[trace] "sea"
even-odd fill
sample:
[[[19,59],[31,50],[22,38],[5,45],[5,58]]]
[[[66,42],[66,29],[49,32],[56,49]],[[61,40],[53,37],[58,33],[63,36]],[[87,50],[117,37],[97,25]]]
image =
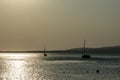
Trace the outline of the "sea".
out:
[[[51,53],[47,53],[47,56],[45,56],[41,53],[0,53],[0,80],[120,80],[120,56],[118,55],[91,55],[92,58],[90,59],[82,59],[80,54],[72,54],[66,53],[68,54],[60,53],[53,54]]]

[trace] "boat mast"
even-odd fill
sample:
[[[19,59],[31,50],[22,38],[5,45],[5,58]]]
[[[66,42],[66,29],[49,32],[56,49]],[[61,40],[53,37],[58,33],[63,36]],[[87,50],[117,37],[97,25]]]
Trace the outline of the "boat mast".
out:
[[[84,40],[83,49],[83,55],[85,55],[85,49],[86,45],[85,47],[86,41],[87,40]]]
[[[46,52],[46,48],[44,44],[44,56],[47,56]]]
[[[46,54],[46,46],[44,44],[44,54]]]

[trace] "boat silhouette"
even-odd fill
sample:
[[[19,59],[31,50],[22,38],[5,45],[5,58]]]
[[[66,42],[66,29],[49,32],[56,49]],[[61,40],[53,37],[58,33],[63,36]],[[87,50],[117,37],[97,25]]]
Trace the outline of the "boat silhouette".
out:
[[[45,57],[46,55],[47,57],[45,45],[44,47],[44,53],[43,51]]]
[[[92,57],[91,56],[87,54],[86,53],[85,49],[86,45],[85,47],[86,41],[85,39],[84,41],[82,54],[82,58],[88,59]]]

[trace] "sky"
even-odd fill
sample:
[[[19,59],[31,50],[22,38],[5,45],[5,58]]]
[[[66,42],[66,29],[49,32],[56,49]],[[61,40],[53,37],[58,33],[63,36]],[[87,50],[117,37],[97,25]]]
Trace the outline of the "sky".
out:
[[[44,45],[46,45],[46,48],[51,50],[52,49],[63,49],[78,48],[83,46],[83,41],[85,40],[87,41],[86,46],[89,47],[94,47],[113,46],[120,45],[120,39],[119,35],[120,29],[120,0],[0,0],[0,50],[40,50],[44,48]]]

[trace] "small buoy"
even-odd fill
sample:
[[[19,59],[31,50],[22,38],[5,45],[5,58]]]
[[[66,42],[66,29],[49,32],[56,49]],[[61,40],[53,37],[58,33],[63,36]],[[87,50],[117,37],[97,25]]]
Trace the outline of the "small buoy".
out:
[[[88,71],[87,72],[88,74]]]
[[[99,74],[99,70],[96,70],[96,73]]]
[[[63,73],[65,73],[64,71]]]

